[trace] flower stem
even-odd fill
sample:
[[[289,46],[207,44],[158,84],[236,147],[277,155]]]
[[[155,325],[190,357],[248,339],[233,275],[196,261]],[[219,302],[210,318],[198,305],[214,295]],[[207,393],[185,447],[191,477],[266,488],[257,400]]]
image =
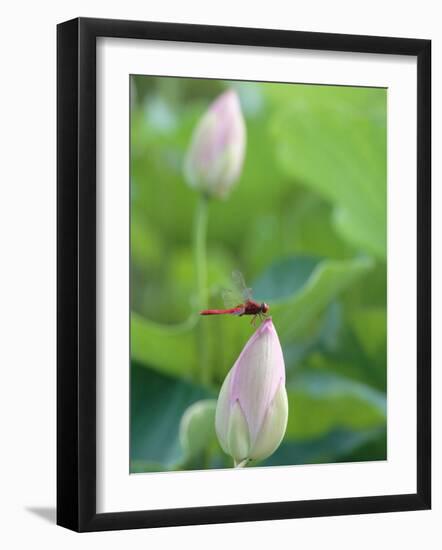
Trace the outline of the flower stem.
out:
[[[197,290],[198,296],[198,306],[200,310],[207,309],[208,305],[207,272],[207,235],[208,213],[208,199],[202,192],[199,197],[195,213],[194,224],[194,250]],[[197,328],[197,340],[199,356],[198,377],[199,381],[205,384],[210,384],[211,380],[210,364],[208,350],[208,343],[207,324],[200,319]]]
[[[248,458],[243,460],[238,463],[235,460],[234,463],[234,467],[237,468],[241,468],[246,466],[249,461],[249,459]]]
[[[202,194],[200,194],[196,210],[195,218],[194,233],[195,260],[196,266],[196,272],[199,306],[202,309],[206,309],[208,304],[207,281],[207,253],[206,249],[208,214],[208,200],[206,196]]]

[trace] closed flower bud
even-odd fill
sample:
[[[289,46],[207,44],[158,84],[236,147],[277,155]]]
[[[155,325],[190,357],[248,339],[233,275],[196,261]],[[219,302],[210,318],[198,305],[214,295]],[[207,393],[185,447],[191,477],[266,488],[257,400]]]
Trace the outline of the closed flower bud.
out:
[[[241,172],[245,153],[246,137],[245,125],[238,96],[234,90],[228,90],[219,96],[210,106],[195,128],[190,146],[185,159],[185,175],[189,185],[212,197],[224,198],[239,177]]]
[[[252,460],[263,460],[272,454],[280,445],[286,430],[288,415],[288,401],[285,386],[285,370],[283,354],[279,340],[271,318],[264,321],[247,343],[236,362],[228,374],[222,386],[217,403],[215,422],[216,431],[221,446],[226,453],[232,456],[236,465]]]

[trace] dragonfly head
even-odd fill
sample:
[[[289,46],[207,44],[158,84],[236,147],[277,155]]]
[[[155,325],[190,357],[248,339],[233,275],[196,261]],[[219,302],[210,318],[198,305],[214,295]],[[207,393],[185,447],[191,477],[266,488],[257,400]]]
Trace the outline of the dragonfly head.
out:
[[[266,314],[268,312],[269,308],[269,307],[266,303],[262,302],[264,303],[261,303],[261,309],[262,313]]]

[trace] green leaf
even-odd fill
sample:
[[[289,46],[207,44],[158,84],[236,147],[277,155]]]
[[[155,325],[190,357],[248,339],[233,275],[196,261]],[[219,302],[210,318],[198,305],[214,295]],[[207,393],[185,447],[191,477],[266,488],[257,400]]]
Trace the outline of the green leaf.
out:
[[[154,323],[132,312],[131,317],[131,358],[146,365],[150,366],[165,373],[184,378],[190,379],[197,366],[197,355],[194,328],[198,320],[198,316],[192,316],[184,323],[177,325],[169,325]]]
[[[345,305],[343,308],[342,323],[339,329],[339,337],[332,345],[312,347],[308,356],[303,357],[303,366],[325,372],[338,374],[369,385],[385,392],[386,388],[387,342],[386,312],[384,307],[361,307],[351,308]]]
[[[271,127],[275,140],[275,147],[282,167],[286,173],[304,185],[314,190],[334,205],[334,220],[337,230],[350,242],[384,259],[386,254],[386,90],[321,86],[298,86],[292,88],[291,92],[285,91],[275,111]]]
[[[284,259],[273,264],[253,283],[254,297],[259,301],[267,301],[270,305],[270,313],[281,341],[283,345],[299,342],[312,322],[316,321],[337,296],[351,285],[360,277],[371,269],[373,262],[368,258],[358,258],[350,260],[331,260],[304,256]],[[212,359],[216,364],[214,371],[221,375],[216,379],[220,382],[231,367],[254,329],[244,318],[233,318],[225,317],[206,319],[210,327],[210,348],[216,352]]]
[[[297,257],[292,257],[277,261],[268,268],[264,272],[254,284],[253,290],[256,297],[261,297],[270,302],[283,300],[288,298],[302,290],[318,265],[323,258],[307,256],[299,256]]]
[[[355,431],[346,429],[336,429],[318,438],[300,441],[284,441],[274,454],[264,461],[260,466],[293,465],[331,463],[353,461],[386,460],[387,456],[386,447],[386,431],[382,428]]]
[[[386,417],[386,398],[384,393],[374,389],[367,385],[339,376],[322,372],[315,372],[310,370],[301,372],[294,376],[288,384],[289,408],[289,420],[286,435],[286,439],[300,440],[318,437],[327,433],[334,429],[365,430],[376,428],[385,427]]]
[[[349,314],[350,320],[353,328],[360,344],[368,356],[374,358],[379,353],[385,353],[386,349],[387,323],[387,313],[385,308],[376,307],[358,308]]]
[[[323,355],[334,351],[338,348],[340,340],[340,335],[342,328],[342,306],[337,302],[332,302],[324,312],[309,334],[303,338],[291,343],[284,343],[283,350],[287,376],[301,365],[306,364],[311,356],[317,354]]]
[[[296,257],[277,262],[264,272],[254,285],[256,299],[269,301],[271,314],[280,338],[283,344],[291,343],[299,339],[310,323],[318,318],[330,303],[364,273],[370,269],[372,262],[368,259],[338,260],[327,260],[309,257]],[[246,318],[226,316],[201,318],[196,315],[191,317],[187,322],[176,325],[167,325],[152,322],[132,313],[131,322],[131,348],[132,358],[159,371],[186,379],[192,379],[198,368],[198,358],[196,345],[196,323],[201,322],[207,323],[210,355],[216,383],[221,383],[227,372],[232,366],[246,342],[255,329]]]
[[[284,208],[282,220],[284,226],[280,236],[284,241],[284,248],[291,254],[305,254],[316,255],[339,259],[348,258],[354,256],[354,250],[337,232],[333,222],[333,207],[321,197],[304,187],[294,186],[296,191],[291,194],[291,201],[288,196],[284,202]]]
[[[134,473],[157,472],[161,472],[165,469],[163,465],[159,463],[142,460],[135,460],[131,459],[130,464],[130,473]]]
[[[260,300],[269,301],[271,308],[270,312],[281,340],[286,343],[295,340],[316,316],[323,311],[331,301],[360,277],[371,269],[373,262],[368,258],[357,258],[350,260],[322,260],[306,257],[298,257],[275,263],[269,268],[255,284],[256,297]]]
[[[179,437],[179,428],[182,415],[192,403],[205,398],[212,397],[211,393],[202,387],[160,374],[137,363],[132,361],[131,370],[131,404],[130,447],[131,471],[157,471],[161,469],[172,469],[178,466],[185,458]]]
[[[162,243],[158,236],[150,226],[144,220],[142,221],[134,215],[131,220],[131,261],[140,268],[154,264],[155,266],[162,261]]]

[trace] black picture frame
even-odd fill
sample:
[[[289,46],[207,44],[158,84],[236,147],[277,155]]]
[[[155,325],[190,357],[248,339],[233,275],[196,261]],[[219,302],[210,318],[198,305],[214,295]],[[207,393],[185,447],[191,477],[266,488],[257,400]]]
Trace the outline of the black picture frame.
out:
[[[431,206],[431,41],[418,39],[329,34],[322,33],[165,23],[79,18],[59,24],[57,30],[57,178],[58,182],[57,201],[57,480],[57,524],[76,531],[92,531],[326,516],[430,509],[431,504],[431,334],[430,330],[431,268],[430,248]],[[417,355],[417,493],[366,497],[235,505],[109,513],[96,513],[96,238],[96,37],[108,37],[254,46],[415,56],[417,60]]]

